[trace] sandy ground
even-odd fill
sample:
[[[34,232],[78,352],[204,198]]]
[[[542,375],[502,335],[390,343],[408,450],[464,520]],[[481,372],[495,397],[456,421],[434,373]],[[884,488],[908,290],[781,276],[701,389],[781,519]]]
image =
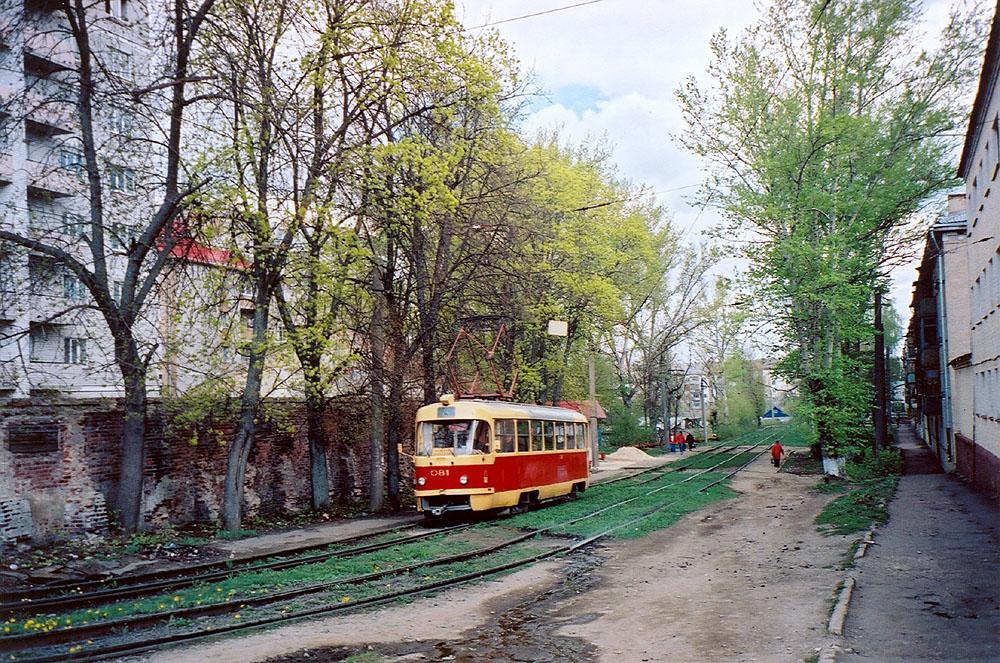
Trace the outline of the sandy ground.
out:
[[[831,599],[843,572],[838,569],[854,538],[819,536],[812,519],[832,497],[809,490],[817,478],[775,471],[763,457],[739,475],[733,486],[742,497],[717,503],[686,517],[670,528],[638,540],[606,543],[576,558],[542,564],[495,581],[367,614],[318,619],[269,631],[127,659],[163,663],[206,661],[221,663],[335,661],[350,653],[372,648],[390,660],[490,661],[496,663],[526,661],[584,662],[670,661],[675,663],[764,661],[770,663],[801,662],[832,641],[824,629]]]

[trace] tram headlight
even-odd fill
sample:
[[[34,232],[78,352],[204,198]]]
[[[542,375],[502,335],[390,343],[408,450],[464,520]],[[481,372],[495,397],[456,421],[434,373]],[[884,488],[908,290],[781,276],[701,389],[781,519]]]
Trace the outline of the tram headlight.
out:
[[[426,478],[422,476],[417,478],[417,485],[422,486],[426,485]]]
[[[468,478],[466,475],[462,475],[459,479],[459,483],[462,485],[466,485],[468,482]]]

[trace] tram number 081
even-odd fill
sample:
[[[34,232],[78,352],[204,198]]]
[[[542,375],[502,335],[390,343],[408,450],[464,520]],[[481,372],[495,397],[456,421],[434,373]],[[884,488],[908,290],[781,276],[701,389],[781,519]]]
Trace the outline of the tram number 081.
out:
[[[449,469],[433,469],[429,471],[431,476],[449,476]]]

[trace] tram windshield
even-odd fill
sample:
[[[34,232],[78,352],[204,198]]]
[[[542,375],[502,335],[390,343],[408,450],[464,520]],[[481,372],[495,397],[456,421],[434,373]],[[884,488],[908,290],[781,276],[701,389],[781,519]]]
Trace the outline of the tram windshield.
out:
[[[446,453],[450,450],[455,455],[465,455],[490,452],[489,433],[489,424],[479,420],[422,421],[418,429],[417,455],[425,456]]]

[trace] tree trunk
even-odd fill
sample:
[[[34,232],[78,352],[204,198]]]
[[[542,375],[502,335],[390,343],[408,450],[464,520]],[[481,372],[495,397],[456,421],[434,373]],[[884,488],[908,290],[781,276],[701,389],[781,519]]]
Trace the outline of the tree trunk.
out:
[[[430,404],[436,402],[438,397],[436,382],[436,367],[434,359],[434,352],[433,343],[428,339],[424,340],[422,351],[423,387],[423,400],[424,404]]]
[[[224,485],[222,523],[224,529],[231,532],[239,529],[241,525],[246,465],[254,443],[256,419],[260,403],[260,397],[267,342],[266,337],[269,308],[269,297],[265,294],[270,290],[259,282],[256,291],[253,332],[253,338],[251,342],[247,376],[241,400],[241,409],[236,432],[228,453]]]
[[[120,344],[125,348],[118,362],[123,378],[124,385],[122,441],[118,483],[112,508],[117,512],[119,523],[125,533],[131,533],[140,529],[144,466],[144,449],[147,399],[144,366],[139,357],[134,340],[130,339]]]
[[[389,399],[389,425],[388,429],[387,462],[388,496],[390,506],[394,509],[398,509],[401,503],[399,458],[398,445],[402,442],[401,429],[404,424],[402,414],[404,390],[404,378],[402,368],[392,372]]]
[[[324,421],[324,400],[321,395],[316,393],[307,387],[306,409],[307,413],[307,425],[310,453],[311,484],[312,494],[312,509],[319,511],[330,508],[330,492],[327,457],[327,442]]]
[[[385,440],[383,396],[384,368],[384,315],[383,310],[384,296],[381,283],[376,272],[374,279],[374,295],[375,301],[372,314],[371,335],[370,406],[371,415],[369,440],[370,448],[369,509],[375,513],[383,509],[385,494],[385,467],[384,446]]]
[[[875,333],[874,342],[874,377],[875,399],[873,415],[875,433],[874,444],[875,451],[885,448],[887,436],[886,415],[885,354],[882,315],[882,293],[877,289],[874,298],[874,329]],[[946,366],[941,368],[946,371]]]

